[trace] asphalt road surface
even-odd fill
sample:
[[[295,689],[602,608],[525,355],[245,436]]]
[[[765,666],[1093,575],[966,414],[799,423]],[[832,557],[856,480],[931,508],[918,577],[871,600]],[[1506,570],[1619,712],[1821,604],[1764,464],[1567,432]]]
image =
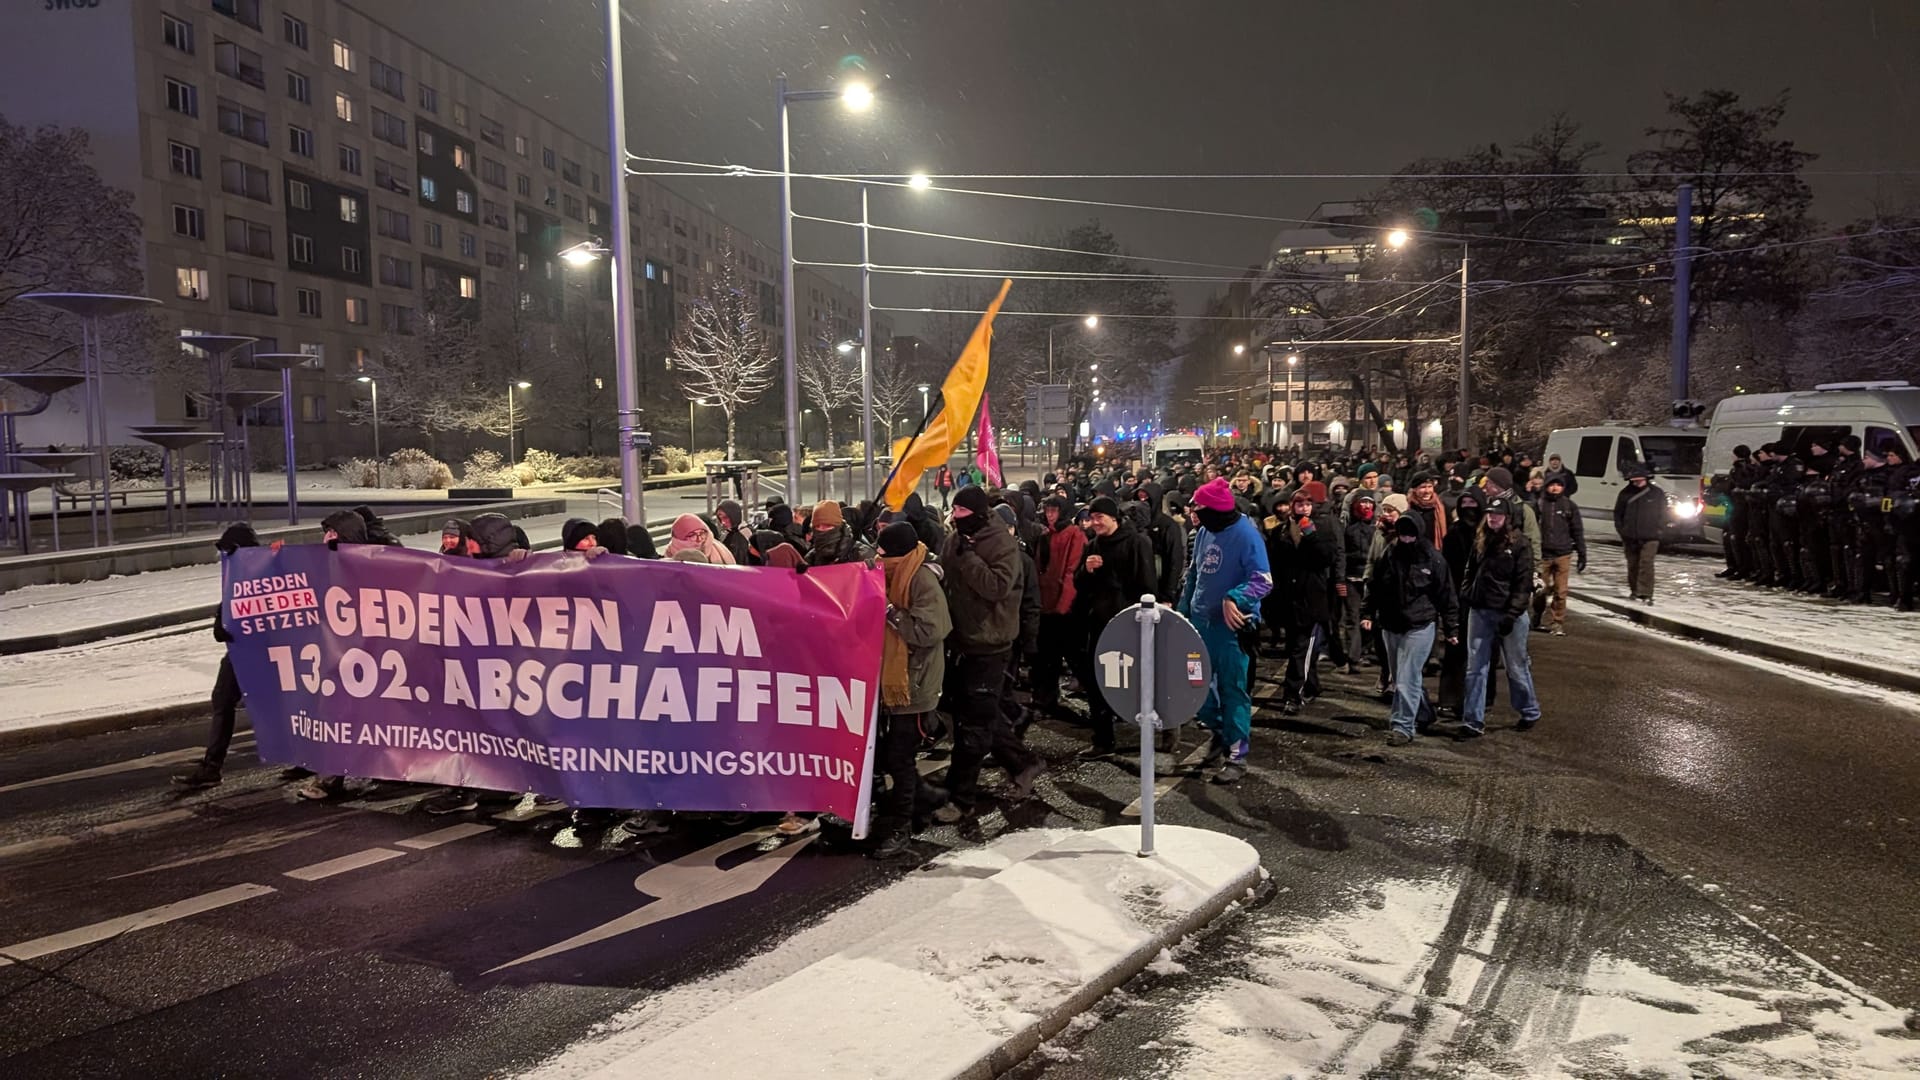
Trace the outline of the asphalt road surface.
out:
[[[1105,1020],[1051,1046],[1022,1071],[1080,1077],[1271,1074],[1288,1052],[1327,1075],[1407,1075],[1439,1062],[1528,1074],[1538,1041],[1572,1042],[1598,1001],[1648,1001],[1708,1026],[1733,1022],[1680,996],[1720,992],[1731,977],[1699,957],[1705,948],[1779,968],[1766,986],[1804,985],[1801,1008],[1779,1008],[1781,1027],[1685,1041],[1687,1060],[1748,1067],[1757,1053],[1793,1060],[1835,1043],[1791,1038],[1848,1002],[1848,1022],[1903,1039],[1900,1011],[1920,1004],[1920,913],[1914,905],[1920,762],[1913,703],[1783,675],[1609,621],[1577,616],[1567,638],[1534,638],[1545,722],[1522,735],[1496,705],[1487,739],[1386,748],[1370,676],[1327,676],[1327,694],[1294,719],[1258,713],[1251,776],[1236,788],[1168,780],[1160,820],[1229,831],[1256,843],[1274,883],[1258,900],[1104,1005]],[[816,837],[776,844],[765,819],[680,821],[664,836],[575,833],[563,812],[530,811],[506,801],[440,819],[418,810],[423,789],[384,783],[335,803],[305,804],[241,741],[222,787],[183,798],[165,777],[197,754],[198,725],[180,724],[10,751],[0,769],[0,1076],[483,1076],[527,1068],[653,992],[724,968],[916,867],[917,859],[879,865]],[[1084,733],[1050,719],[1029,737],[1055,763],[1036,800],[922,836],[923,858],[1009,829],[1124,824],[1139,781],[1129,762],[1072,763]],[[1391,994],[1365,969],[1309,992],[1328,971],[1398,958],[1408,965]],[[1664,993],[1617,986],[1626,967],[1658,973]],[[1853,1059],[1831,1059],[1811,1075],[1852,1074]],[[1871,993],[1894,1007],[1876,1012],[1853,1001]],[[1614,1074],[1602,1044],[1590,1075]],[[1299,1043],[1319,1023],[1332,1034]]]

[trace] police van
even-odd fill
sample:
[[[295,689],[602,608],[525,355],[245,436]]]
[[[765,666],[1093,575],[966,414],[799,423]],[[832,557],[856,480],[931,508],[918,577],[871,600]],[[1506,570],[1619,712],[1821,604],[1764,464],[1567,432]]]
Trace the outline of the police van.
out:
[[[1703,455],[1710,435],[1704,428],[1610,423],[1591,427],[1554,430],[1547,441],[1547,455],[1558,454],[1577,482],[1572,497],[1584,519],[1599,521],[1599,535],[1613,535],[1613,510],[1620,491],[1627,485],[1626,474],[1637,466],[1646,466],[1655,482],[1669,497],[1667,524],[1662,533],[1662,543],[1701,543],[1707,539],[1702,528]],[[1516,484],[1524,484],[1525,477],[1516,477]]]
[[[1192,435],[1174,434],[1155,437],[1147,444],[1145,464],[1149,469],[1164,470],[1178,464],[1198,465],[1204,460],[1205,451],[1201,438]]]

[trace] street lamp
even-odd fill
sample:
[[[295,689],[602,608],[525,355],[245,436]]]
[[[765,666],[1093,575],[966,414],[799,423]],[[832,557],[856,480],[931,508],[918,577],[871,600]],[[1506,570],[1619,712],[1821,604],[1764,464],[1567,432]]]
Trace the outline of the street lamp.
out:
[[[1468,304],[1469,290],[1469,245],[1466,240],[1441,240],[1436,243],[1458,243],[1461,252],[1460,268],[1459,350],[1457,437],[1460,449],[1468,449],[1470,442],[1470,405],[1471,383]],[[1412,240],[1406,229],[1394,229],[1385,236],[1387,244],[1394,249],[1404,249]]]
[[[596,238],[583,241],[560,250],[556,254],[569,265],[576,268],[585,267],[600,258],[612,254],[610,250]]]
[[[803,451],[805,447],[805,431],[804,426],[806,418],[811,416],[813,410],[809,408],[802,409],[801,430],[801,444]]]
[[[1300,360],[1299,354],[1289,354],[1286,358],[1288,378],[1288,395],[1285,412],[1286,418],[1287,437],[1290,445],[1293,439],[1294,434],[1292,430],[1292,406],[1294,387],[1294,371]]]
[[[780,199],[783,318],[782,346],[785,405],[788,497],[796,497],[800,487],[799,385],[796,316],[797,307],[793,245],[792,181],[789,106],[793,102],[839,99],[848,110],[857,112],[867,110],[874,102],[873,90],[862,83],[849,83],[838,91],[790,91],[783,73],[775,79],[781,161]],[[866,436],[871,441],[870,410]],[[609,8],[618,8],[617,0],[610,0]],[[871,401],[870,385],[866,397]]]
[[[508,384],[507,393],[509,408],[508,426],[509,448],[508,465],[513,465],[518,461],[515,438],[516,430],[515,389],[525,390],[530,388],[532,384],[524,379]]]
[[[374,376],[360,375],[356,381],[369,387],[371,398],[373,437],[373,455],[376,467],[376,486],[383,486],[381,479],[382,456],[381,451],[378,384]]]
[[[614,338],[617,408],[617,441],[621,466],[622,512],[627,521],[644,528],[644,455],[648,436],[639,429],[640,415],[633,293],[634,278],[626,178],[627,162],[621,0],[607,0],[603,7],[607,23],[607,75],[609,170],[609,227],[612,237],[610,286],[614,309]],[[791,311],[791,288],[787,294]]]
[[[930,385],[926,383],[922,383],[916,386],[922,397],[923,411],[923,425],[930,411],[929,397]]]
[[[1054,353],[1054,332],[1059,327],[1077,323],[1089,330],[1097,329],[1099,325],[1099,316],[1090,314],[1086,316],[1053,323],[1048,325],[1048,348],[1047,352],[1048,368],[1048,384],[1053,383]]]
[[[689,428],[688,451],[690,457],[694,451],[695,406],[708,407],[718,406],[718,402],[695,398],[689,400]]]

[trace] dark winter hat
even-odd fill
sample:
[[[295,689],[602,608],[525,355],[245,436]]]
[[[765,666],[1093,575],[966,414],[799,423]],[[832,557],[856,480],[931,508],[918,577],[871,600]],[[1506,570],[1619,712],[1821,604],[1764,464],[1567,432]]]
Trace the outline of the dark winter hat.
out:
[[[762,530],[754,533],[750,536],[749,546],[751,552],[764,558],[773,548],[787,541],[782,533],[771,530]]]
[[[1859,453],[1862,446],[1862,441],[1858,436],[1849,434],[1840,441],[1840,447],[1845,450],[1851,453]]]
[[[1376,504],[1376,497],[1373,492],[1362,489],[1355,493],[1352,504],[1357,505],[1361,503]]]
[[[465,519],[457,518],[451,518],[444,521],[441,533],[442,538],[453,537],[464,539],[471,535],[471,525]]]
[[[237,522],[226,527],[214,546],[224,554],[231,554],[240,547],[250,547],[259,546],[259,539],[253,527],[247,522]]]
[[[353,512],[360,516],[365,524],[371,527],[383,524],[382,520],[369,505],[361,504],[352,508]]]
[[[783,503],[776,503],[768,508],[770,526],[776,530],[783,531],[791,527],[794,522],[794,515],[791,507]]]
[[[627,525],[623,518],[614,517],[602,521],[596,528],[597,541],[601,547],[616,555],[627,555],[631,552]]]
[[[1513,488],[1513,479],[1511,471],[1503,466],[1495,466],[1487,470],[1486,475],[1487,483],[1504,491]]]
[[[1063,495],[1056,494],[1043,500],[1042,506],[1056,508],[1062,516],[1070,516],[1073,505],[1072,500]]]
[[[1418,516],[1404,513],[1395,523],[1395,530],[1398,535],[1417,537],[1421,535],[1421,530]]]
[[[1566,486],[1566,479],[1561,473],[1555,472],[1546,477],[1545,486],[1548,489],[1558,487],[1564,490]]]
[[[1635,463],[1627,469],[1625,474],[1628,479],[1643,478],[1650,478],[1652,475],[1652,471],[1646,463]]]
[[[1014,509],[1004,503],[995,505],[992,509],[995,516],[1007,527],[1016,527],[1018,523],[1018,516]]]
[[[1492,498],[1486,505],[1485,512],[1489,516],[1497,514],[1512,516],[1512,502],[1504,496]]]
[[[985,490],[977,486],[969,486],[961,489],[952,496],[953,507],[966,509],[970,515],[983,515],[989,512],[989,499]]]
[[[322,531],[331,531],[335,533],[339,543],[352,544],[367,544],[367,530],[365,521],[356,513],[351,510],[335,512],[326,516],[321,523]]]
[[[1733,454],[1736,459],[1745,460],[1751,457],[1751,451],[1749,446],[1745,444],[1741,444],[1734,447]]]
[[[917,534],[911,523],[904,521],[896,521],[882,529],[878,536],[878,546],[882,555],[888,557],[899,557],[908,554],[919,541]]]
[[[732,526],[737,528],[744,524],[744,517],[741,504],[733,500],[725,500],[718,504],[717,510],[725,515]]]
[[[515,545],[515,537],[513,523],[501,513],[484,513],[473,519],[471,528],[473,538],[479,545],[479,556],[485,558],[503,558],[513,550]]]
[[[1119,508],[1117,502],[1109,496],[1101,495],[1092,500],[1088,507],[1089,513],[1101,515],[1118,520],[1120,516]]]
[[[593,523],[584,519],[573,518],[564,522],[561,536],[563,550],[574,551],[582,541],[590,537],[595,539],[597,544],[597,529]]]
[[[1432,471],[1422,470],[1413,474],[1409,480],[1409,488],[1417,487],[1423,484],[1437,483],[1438,475]]]

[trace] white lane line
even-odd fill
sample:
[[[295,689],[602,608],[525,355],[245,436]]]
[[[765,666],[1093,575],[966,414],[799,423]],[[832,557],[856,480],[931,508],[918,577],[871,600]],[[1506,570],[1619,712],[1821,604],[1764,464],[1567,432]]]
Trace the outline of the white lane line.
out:
[[[1180,772],[1157,781],[1154,788],[1156,801],[1164,797],[1186,777],[1186,770],[1198,765],[1205,757],[1210,747],[1210,742],[1204,742],[1185,757],[1180,763]],[[1123,817],[1139,817],[1141,813],[1141,801],[1137,797],[1121,811]],[[1155,755],[1157,760],[1162,755]]]
[[[179,764],[187,764],[200,760],[204,753],[203,749],[190,748],[160,752],[105,765],[18,782],[0,787],[0,794],[52,785],[70,781],[88,779]],[[252,737],[250,732],[236,737],[232,749],[245,749]]]
[[[174,809],[102,824],[90,830],[97,835],[114,835],[159,827],[181,821],[190,820],[196,816],[195,811],[188,809]]]
[[[241,884],[61,933],[43,937],[0,948],[0,957],[15,961],[25,961],[66,950],[105,941],[121,934],[174,921],[275,892],[275,888],[254,884]]]
[[[395,846],[415,850],[427,850],[441,845],[484,833],[493,831],[493,826],[470,822],[457,824],[429,833],[396,842]]]
[[[303,881],[319,880],[405,856],[406,852],[385,848],[373,848],[287,871],[284,876]]]
[[[16,856],[36,853],[68,846],[76,842],[76,837],[63,835],[46,837],[18,842],[0,847],[0,859]]]

